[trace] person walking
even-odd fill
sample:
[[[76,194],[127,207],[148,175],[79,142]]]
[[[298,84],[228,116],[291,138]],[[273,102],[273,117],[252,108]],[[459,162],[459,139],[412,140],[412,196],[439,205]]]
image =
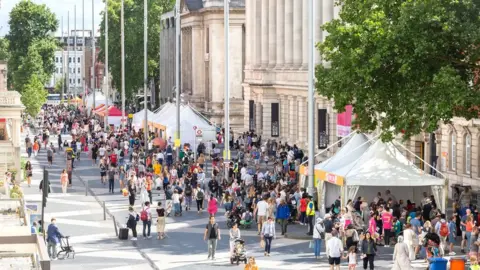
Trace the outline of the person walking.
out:
[[[241,237],[241,233],[238,227],[238,224],[236,223],[235,222],[229,232],[230,237],[229,241],[230,249],[230,255],[233,256],[234,252],[235,244],[235,240],[240,239]]]
[[[208,202],[208,208],[207,210],[210,215],[211,216],[215,216],[218,210],[218,204],[217,206],[218,201],[216,197],[212,194]]]
[[[157,221],[157,239],[160,240],[164,239],[165,235],[165,210],[162,206],[162,202],[158,202],[158,206],[156,210],[158,216]]]
[[[314,254],[316,259],[320,259],[321,243],[324,237],[325,228],[323,224],[323,219],[321,218],[317,218],[316,223],[314,227],[313,233],[314,249]]]
[[[143,235],[144,239],[150,239],[151,237],[150,232],[151,234],[151,223],[152,217],[150,207],[150,202],[148,201],[144,203],[145,205],[140,215],[140,219],[142,220],[143,224]]]
[[[273,239],[276,239],[275,226],[275,224],[272,217],[269,217],[265,223],[264,222],[262,227],[261,234],[261,240],[265,240],[265,250],[264,255],[266,256],[270,256],[271,246]]]
[[[332,231],[332,236],[326,243],[326,253],[328,257],[328,261],[331,269],[333,270],[335,268],[339,270],[340,268],[340,261],[342,256],[343,250],[343,245],[342,241],[338,238],[338,233],[337,229]]]
[[[135,202],[136,190],[136,186],[132,176],[128,183],[129,199],[129,205],[133,207]]]
[[[403,236],[399,236],[397,240],[397,244],[396,244],[394,249],[393,258],[394,264],[392,270],[409,270],[413,269],[410,262],[409,253],[409,248],[405,242],[404,244],[404,240]]]
[[[361,246],[363,262],[363,269],[365,269],[366,270],[368,265],[370,266],[370,270],[374,270],[374,258],[377,250],[375,241],[373,239],[370,232],[365,233],[365,238],[362,242]]]
[[[25,169],[24,167],[27,177],[27,182],[29,188],[31,185],[31,178],[33,175],[32,170],[32,166],[30,162],[31,161],[27,161],[25,165]]]
[[[198,214],[200,214],[201,211],[203,211],[204,194],[204,190],[202,189],[200,184],[197,184],[196,188],[194,191],[194,196],[196,201]]]
[[[132,231],[132,236],[131,240],[134,241],[138,240],[137,239],[137,231],[136,229],[137,223],[139,219],[138,214],[135,212],[133,207],[131,205],[129,208],[129,214],[127,222],[127,228],[130,228]]]
[[[60,242],[60,238],[64,237],[63,236],[56,225],[56,220],[57,219],[53,218],[51,219],[51,223],[48,227],[47,231],[47,235],[48,251],[49,257],[53,260],[57,260],[57,246]]]
[[[204,233],[204,241],[207,241],[208,247],[208,255],[207,259],[210,259],[215,260],[215,253],[218,239],[219,240],[221,240],[221,233],[218,225],[215,221],[215,217],[211,216],[209,219],[209,223],[206,225],[206,229]]]
[[[60,176],[60,180],[62,189],[62,193],[65,194],[67,193],[68,181],[68,174],[66,170],[67,169],[63,169],[61,174]]]
[[[54,149],[52,147],[48,147],[47,150],[47,160],[50,167],[51,167],[53,163],[53,159]]]
[[[35,141],[33,145],[33,149],[34,157],[36,157],[39,151],[40,147],[40,146],[38,142],[39,141]]]
[[[282,199],[277,209],[276,215],[276,219],[279,221],[281,228],[281,236],[286,235],[287,231],[288,220],[290,217],[290,209],[288,205],[286,203],[284,199]]]
[[[109,191],[109,192],[113,194],[114,192],[114,186],[115,178],[117,171],[115,165],[113,165],[109,167],[108,172]]]
[[[268,203],[265,201],[269,198],[266,196],[264,196],[262,200],[257,203],[256,203],[254,211],[254,216],[256,216],[258,227],[258,235],[262,234],[261,233],[262,228],[263,224],[266,220],[266,215],[267,213]]]

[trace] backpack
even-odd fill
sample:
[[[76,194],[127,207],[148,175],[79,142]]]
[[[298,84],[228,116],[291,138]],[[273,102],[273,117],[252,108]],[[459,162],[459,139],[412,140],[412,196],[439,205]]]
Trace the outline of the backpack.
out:
[[[197,199],[199,200],[203,200],[204,198],[204,194],[202,190],[198,190],[197,195]]]
[[[192,190],[191,186],[187,186],[185,189],[185,195],[187,196],[191,196],[192,194]]]
[[[250,212],[247,211],[245,215],[245,221],[249,222],[250,221],[252,220],[252,216],[251,216]]]
[[[444,237],[448,236],[449,232],[447,223],[446,222],[442,222],[444,223],[441,223],[440,231],[439,232],[440,236]]]
[[[146,210],[144,209],[141,211],[140,218],[142,221],[147,221],[148,219],[148,214]]]

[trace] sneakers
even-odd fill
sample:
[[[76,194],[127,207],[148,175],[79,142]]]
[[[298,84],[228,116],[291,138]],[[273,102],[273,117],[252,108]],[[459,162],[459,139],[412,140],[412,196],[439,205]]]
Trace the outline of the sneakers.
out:
[[[391,247],[388,245],[384,245],[384,247]]]
[[[215,261],[217,259],[214,257],[212,257],[212,260]]]
[[[148,239],[151,239],[153,237],[151,236],[147,236]]]
[[[133,241],[137,241],[137,238],[136,237],[132,237],[131,240]]]
[[[211,257],[210,254],[207,258],[208,261]]]
[[[449,252],[448,254],[449,256],[453,256],[457,254],[454,252]]]

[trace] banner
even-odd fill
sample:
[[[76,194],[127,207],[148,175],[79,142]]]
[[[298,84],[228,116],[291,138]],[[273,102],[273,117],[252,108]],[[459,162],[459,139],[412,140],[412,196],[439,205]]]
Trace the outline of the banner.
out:
[[[254,115],[255,105],[254,100],[249,100],[249,129],[250,131],[255,130],[255,113]]]
[[[271,103],[271,136],[274,137],[279,137],[279,127],[280,129],[279,122],[279,103]]]
[[[321,149],[326,149],[328,146],[329,141],[328,126],[328,119],[327,110],[325,109],[318,109],[317,125],[318,139],[318,148]]]
[[[337,137],[344,137],[348,136],[351,132],[352,116],[352,105],[349,105],[345,106],[345,112],[337,114]]]
[[[151,97],[150,98],[150,108],[152,109],[156,107],[156,97],[155,84],[153,79],[151,79],[150,82]]]

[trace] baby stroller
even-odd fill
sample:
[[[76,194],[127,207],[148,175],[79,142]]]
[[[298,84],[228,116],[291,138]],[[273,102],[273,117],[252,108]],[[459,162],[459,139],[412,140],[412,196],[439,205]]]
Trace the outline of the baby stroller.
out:
[[[60,250],[57,254],[57,258],[62,259],[66,258],[65,257],[69,258],[70,256],[70,254],[72,254],[72,258],[73,260],[75,256],[75,252],[72,246],[69,245],[69,236],[65,236],[65,237],[60,238],[60,244],[61,252]]]
[[[235,242],[234,247],[233,254],[230,258],[231,265],[232,263],[233,265],[236,261],[237,266],[242,260],[246,265],[247,261],[247,255],[244,242],[245,243],[243,239],[236,239]]]

